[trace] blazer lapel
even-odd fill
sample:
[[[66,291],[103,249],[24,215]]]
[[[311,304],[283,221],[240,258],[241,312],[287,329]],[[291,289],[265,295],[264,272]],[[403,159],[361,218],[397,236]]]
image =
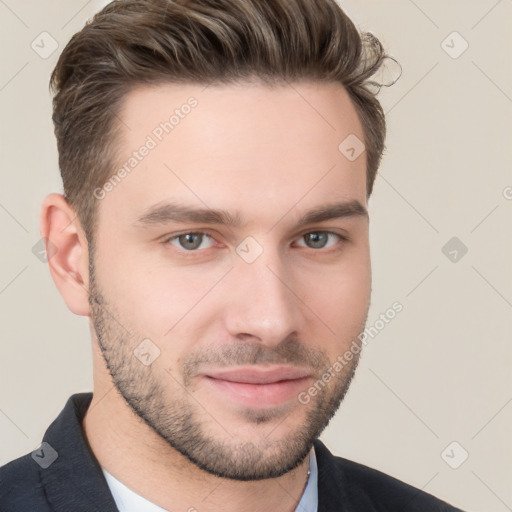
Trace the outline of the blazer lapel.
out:
[[[92,393],[79,393],[71,396],[60,414],[47,430],[43,439],[52,448],[46,447],[47,451],[55,450],[58,456],[47,468],[41,467],[40,476],[47,498],[52,510],[56,512],[118,512],[115,503],[98,462],[95,458],[88,444],[81,426],[82,419],[92,399]]]

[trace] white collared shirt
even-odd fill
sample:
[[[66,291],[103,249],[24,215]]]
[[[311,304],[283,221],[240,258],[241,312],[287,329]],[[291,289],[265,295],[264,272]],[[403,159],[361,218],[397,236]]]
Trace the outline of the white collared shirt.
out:
[[[136,493],[118,480],[102,467],[102,470],[117,507],[120,512],[169,512],[164,509],[149,501],[145,498]],[[311,449],[310,456],[310,472],[307,484],[303,494],[295,512],[317,512],[318,504],[318,472],[314,448]]]

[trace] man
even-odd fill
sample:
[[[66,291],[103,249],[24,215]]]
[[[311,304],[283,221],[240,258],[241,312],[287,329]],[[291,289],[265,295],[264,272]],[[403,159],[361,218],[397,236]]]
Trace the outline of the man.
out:
[[[367,34],[360,34],[333,0],[127,0],[108,4],[64,49],[52,77],[55,128],[65,195],[52,194],[44,200],[40,222],[52,276],[70,311],[90,318],[94,368],[94,392],[73,395],[45,435],[41,448],[1,468],[1,511],[300,511],[450,511],[456,508],[373,469],[333,456],[318,439],[344,397],[357,366],[370,297],[371,279],[367,204],[384,146],[385,124],[382,108],[371,92],[371,79],[386,57],[379,41]]]

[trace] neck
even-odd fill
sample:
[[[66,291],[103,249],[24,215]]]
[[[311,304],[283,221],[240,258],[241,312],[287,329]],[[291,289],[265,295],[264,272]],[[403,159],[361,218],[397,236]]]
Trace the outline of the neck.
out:
[[[178,510],[212,512],[221,510],[227,512],[248,512],[264,510],[277,510],[293,512],[297,506],[307,483],[309,463],[308,457],[295,469],[278,478],[245,482],[226,479],[209,474],[196,466],[174,449],[138,417],[133,412],[110,382],[95,387],[93,399],[83,421],[83,428],[90,446],[100,465],[121,482],[138,494],[166,510]]]

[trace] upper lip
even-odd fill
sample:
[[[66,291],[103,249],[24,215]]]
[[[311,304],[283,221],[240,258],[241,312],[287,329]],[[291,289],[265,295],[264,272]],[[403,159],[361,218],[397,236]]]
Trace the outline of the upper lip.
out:
[[[216,379],[239,383],[258,384],[269,384],[287,380],[295,380],[305,378],[310,376],[310,372],[306,369],[298,367],[282,366],[270,368],[241,367],[229,369],[222,369],[205,373],[205,376]]]

